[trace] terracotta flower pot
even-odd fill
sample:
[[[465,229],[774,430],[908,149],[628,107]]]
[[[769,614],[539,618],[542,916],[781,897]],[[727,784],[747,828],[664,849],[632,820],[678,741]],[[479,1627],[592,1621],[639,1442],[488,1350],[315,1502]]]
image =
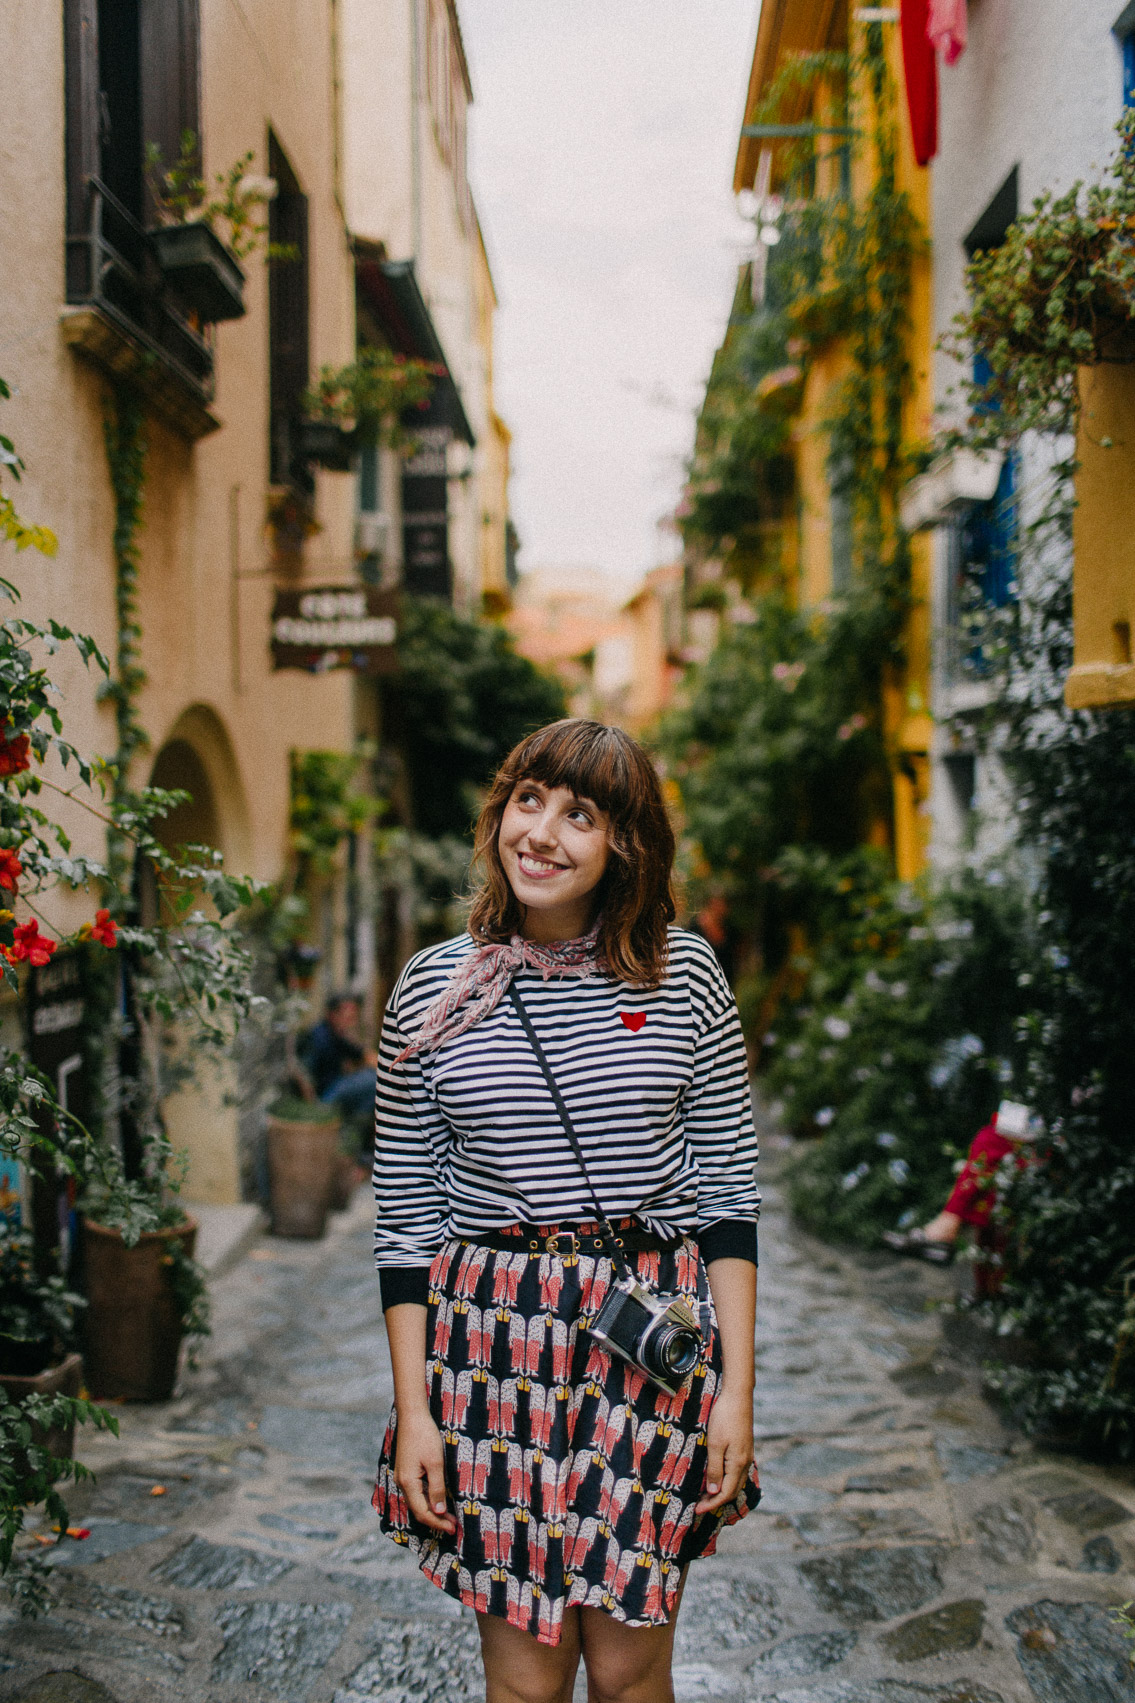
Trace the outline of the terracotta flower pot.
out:
[[[268,1117],[267,1140],[272,1230],[276,1236],[315,1240],[325,1233],[327,1215],[333,1196],[334,1177],[338,1152],[339,1122],[322,1120],[303,1121]]]
[[[0,1385],[14,1404],[18,1405],[31,1395],[78,1397],[81,1389],[83,1360],[78,1353],[71,1353],[60,1363],[34,1375],[0,1374]],[[74,1422],[66,1426],[45,1429],[38,1425],[33,1427],[33,1440],[56,1457],[70,1458],[73,1452]]]
[[[186,1254],[192,1257],[197,1230],[196,1222],[188,1218],[181,1226],[143,1233],[134,1247],[126,1247],[120,1232],[85,1219],[83,1226],[83,1265],[88,1303],[85,1319],[85,1362],[88,1386],[94,1398],[140,1401],[169,1400],[176,1381],[183,1332],[181,1310],[170,1281],[170,1243],[179,1240]]]

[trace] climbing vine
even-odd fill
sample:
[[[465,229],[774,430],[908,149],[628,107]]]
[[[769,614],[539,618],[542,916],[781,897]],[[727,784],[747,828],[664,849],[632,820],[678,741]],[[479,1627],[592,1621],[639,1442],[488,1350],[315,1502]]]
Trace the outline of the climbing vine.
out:
[[[679,787],[704,878],[724,889],[751,941],[743,996],[754,1013],[766,1008],[768,990],[782,984],[786,956],[831,908],[820,896],[839,889],[831,871],[857,844],[888,842],[892,761],[884,718],[884,687],[899,674],[910,591],[909,545],[896,517],[897,494],[912,461],[903,426],[912,375],[907,350],[914,259],[922,237],[908,199],[897,183],[894,95],[879,25],[870,25],[856,55],[817,54],[791,61],[770,86],[754,117],[772,126],[797,115],[803,98],[815,113],[819,133],[790,142],[782,162],[776,237],[766,262],[763,297],[751,306],[745,278],[701,411],[682,523],[698,603],[707,592],[737,607],[713,656],[693,675],[685,704],[662,728],[661,742]],[[821,608],[802,608],[791,565],[797,491],[789,438],[818,357],[837,345],[848,368],[823,402],[829,486],[842,505],[847,562]],[[786,879],[782,859],[798,850],[805,858]]]
[[[130,798],[130,773],[135,758],[148,744],[148,737],[138,713],[138,697],[147,680],[141,661],[142,631],[138,614],[139,534],[143,511],[147,438],[144,408],[137,394],[125,386],[117,386],[108,398],[104,415],[104,439],[114,504],[113,552],[115,581],[116,636],[115,669],[102,688],[102,695],[114,705],[117,746],[111,763],[112,797],[117,805],[126,805]],[[125,854],[121,835],[111,829],[109,858],[117,876],[123,873],[118,863]]]

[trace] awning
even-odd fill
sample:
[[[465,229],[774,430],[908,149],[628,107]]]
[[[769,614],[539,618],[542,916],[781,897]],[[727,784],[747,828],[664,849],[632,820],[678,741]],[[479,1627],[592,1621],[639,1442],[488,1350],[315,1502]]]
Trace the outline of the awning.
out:
[[[439,338],[417,282],[413,260],[385,261],[356,252],[356,276],[358,287],[395,352],[442,367],[444,375],[435,382],[428,405],[424,410],[414,410],[410,424],[416,427],[445,426],[472,448],[476,441]]]

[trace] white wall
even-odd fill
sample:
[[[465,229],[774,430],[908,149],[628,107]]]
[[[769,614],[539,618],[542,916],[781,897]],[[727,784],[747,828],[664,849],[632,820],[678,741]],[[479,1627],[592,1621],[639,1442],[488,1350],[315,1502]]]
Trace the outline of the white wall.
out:
[[[1112,28],[1121,9],[1121,0],[970,0],[968,49],[952,68],[940,64],[940,148],[932,172],[932,272],[934,337],[941,340],[966,302],[964,240],[1014,167],[1018,167],[1018,210],[1023,213],[1044,190],[1062,193],[1078,180],[1098,176],[1115,151],[1114,127],[1122,112],[1122,54]],[[957,863],[972,847],[979,857],[997,855],[1012,839],[1013,809],[1003,765],[994,755],[977,757],[975,817],[966,821],[944,764],[949,738],[939,726],[932,765],[932,861],[941,868]],[[956,364],[940,349],[934,356],[935,399],[939,422],[957,417],[961,406],[949,395],[960,374]],[[938,719],[983,697],[981,686],[949,687],[942,678],[940,645],[935,670],[934,707]],[[935,540],[935,625],[939,630],[946,599],[948,536],[941,530]],[[1021,476],[1022,506],[1027,509],[1044,479],[1044,456],[1026,454]]]

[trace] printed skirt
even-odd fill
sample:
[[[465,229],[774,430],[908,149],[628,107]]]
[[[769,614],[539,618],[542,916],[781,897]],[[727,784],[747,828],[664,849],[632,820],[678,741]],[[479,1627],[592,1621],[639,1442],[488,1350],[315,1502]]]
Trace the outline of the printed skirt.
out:
[[[431,1411],[444,1439],[446,1483],[458,1530],[453,1536],[432,1531],[413,1519],[393,1477],[398,1417],[393,1411],[383,1442],[373,1500],[382,1528],[395,1542],[408,1546],[430,1581],[479,1612],[498,1615],[550,1646],[560,1642],[563,1613],[568,1606],[600,1608],[631,1627],[665,1624],[673,1611],[686,1564],[715,1550],[718,1532],[756,1507],[761,1495],[755,1467],[734,1502],[699,1518],[695,1509],[706,1482],[706,1427],[721,1375],[721,1352],[713,1303],[695,1242],[687,1239],[674,1250],[629,1254],[641,1280],[663,1291],[680,1292],[699,1312],[703,1341],[699,1362],[673,1398],[593,1341],[583,1324],[598,1309],[611,1281],[612,1263],[606,1257],[501,1251],[453,1239],[440,1250],[431,1268],[427,1328],[427,1379]]]

